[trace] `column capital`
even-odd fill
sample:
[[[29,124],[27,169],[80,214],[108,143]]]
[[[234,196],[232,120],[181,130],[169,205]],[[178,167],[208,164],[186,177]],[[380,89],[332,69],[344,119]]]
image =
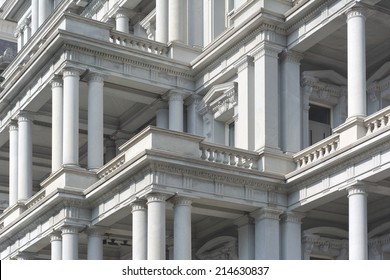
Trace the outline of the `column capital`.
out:
[[[62,236],[60,231],[53,231],[50,235],[50,240],[51,242],[56,241],[62,241]]]
[[[352,18],[357,17],[361,17],[365,19],[367,19],[366,18],[368,14],[368,9],[362,6],[359,5],[351,8],[345,13],[347,17],[347,21]]]
[[[169,101],[183,101],[188,95],[189,97],[189,93],[184,92],[176,90],[170,90],[167,94]]]
[[[145,211],[147,209],[146,202],[147,201],[142,200],[138,200],[134,202],[131,205],[131,213],[133,213],[137,211]]]
[[[50,83],[52,87],[52,89],[58,87],[62,87],[63,85],[63,81],[61,76],[55,75],[51,81],[50,82]]]
[[[168,197],[168,195],[167,194],[159,193],[151,193],[146,196],[147,200],[147,203],[145,204],[148,204],[152,202],[165,202]]]
[[[186,104],[184,105],[190,106],[188,105],[193,105],[197,106],[201,101],[203,97],[197,94],[192,94],[186,98],[184,103]]]
[[[18,122],[15,120],[11,120],[9,124],[8,123],[9,131],[17,131],[18,129]]]
[[[88,236],[93,236],[100,237],[106,232],[108,228],[107,227],[95,226],[89,226],[85,231]]]
[[[253,63],[253,57],[248,55],[246,55],[240,58],[240,59],[236,61],[233,67],[238,70],[237,71],[238,73],[246,69],[249,65]]]
[[[250,215],[258,221],[260,220],[267,219],[280,220],[280,215],[284,212],[280,210],[273,208],[263,208],[256,210],[250,214]]]
[[[284,61],[291,62],[296,64],[300,64],[300,62],[303,58],[304,57],[301,53],[285,49],[285,50],[282,51],[280,55],[280,59]]]
[[[286,212],[281,215],[281,220],[284,222],[288,222],[292,223],[301,224],[301,219],[305,217],[305,214],[301,213],[290,212]]]
[[[89,82],[95,82],[104,83],[104,79],[105,79],[104,75],[99,73],[89,73],[87,76],[88,83]]]
[[[265,56],[277,59],[279,58],[279,54],[283,49],[282,47],[268,42],[262,41],[264,42],[259,43],[250,53],[250,54],[254,59],[254,61],[256,61],[261,58]]]
[[[75,68],[71,67],[67,67],[63,69],[62,72],[63,77],[67,77],[72,76],[79,78],[82,71],[82,70]]]
[[[353,195],[359,194],[367,196],[367,187],[363,185],[354,185],[347,188],[346,189],[348,193],[348,197],[352,196]]]
[[[233,221],[234,224],[240,228],[241,227],[246,225],[250,225],[254,224],[254,218],[249,215],[245,215],[243,216],[242,216]]]
[[[19,124],[21,122],[31,122],[33,118],[32,119],[32,114],[30,112],[26,111],[20,111],[18,115],[18,120]]]
[[[78,234],[79,230],[79,227],[76,226],[66,225],[62,227],[61,228],[62,235],[67,234]]]
[[[192,204],[192,200],[189,198],[182,196],[174,196],[176,197],[172,198],[171,202],[173,203],[174,207],[179,206],[191,206]]]

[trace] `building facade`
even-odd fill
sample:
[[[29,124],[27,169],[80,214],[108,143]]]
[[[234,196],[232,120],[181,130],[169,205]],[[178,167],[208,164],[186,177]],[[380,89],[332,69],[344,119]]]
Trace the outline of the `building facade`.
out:
[[[17,48],[8,47],[1,56],[0,129],[0,259],[182,259],[377,259],[390,259],[390,39],[387,34],[390,27],[390,3],[385,0],[57,0],[36,0],[20,1],[2,0],[1,5],[1,25],[10,27],[16,37],[4,36],[8,44],[17,43]]]

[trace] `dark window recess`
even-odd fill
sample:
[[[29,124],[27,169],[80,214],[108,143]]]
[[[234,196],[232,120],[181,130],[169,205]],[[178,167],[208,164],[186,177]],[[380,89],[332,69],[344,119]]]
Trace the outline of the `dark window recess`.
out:
[[[229,129],[229,146],[234,147],[235,145],[235,122],[231,122],[233,123],[230,123],[228,127]]]
[[[330,117],[331,112],[329,108],[327,108],[311,104],[310,103],[309,116],[309,120],[314,121],[321,123],[330,125],[330,123],[331,115]]]

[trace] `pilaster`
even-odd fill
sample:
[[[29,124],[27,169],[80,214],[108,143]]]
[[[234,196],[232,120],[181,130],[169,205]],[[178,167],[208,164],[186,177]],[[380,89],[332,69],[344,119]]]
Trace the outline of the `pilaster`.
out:
[[[261,259],[276,260],[280,259],[280,242],[279,221],[279,217],[282,211],[272,208],[263,208],[251,213],[251,216],[255,218],[255,259]]]
[[[13,119],[9,125],[9,207],[11,207],[18,202],[18,198],[18,123]]]

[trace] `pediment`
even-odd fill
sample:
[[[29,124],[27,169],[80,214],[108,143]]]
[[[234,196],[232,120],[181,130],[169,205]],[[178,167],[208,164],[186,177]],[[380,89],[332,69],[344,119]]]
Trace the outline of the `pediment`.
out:
[[[221,113],[231,108],[237,101],[237,82],[229,82],[227,83],[220,84],[212,87],[203,98],[197,108],[198,112],[202,115],[208,111],[215,113],[218,111]]]

